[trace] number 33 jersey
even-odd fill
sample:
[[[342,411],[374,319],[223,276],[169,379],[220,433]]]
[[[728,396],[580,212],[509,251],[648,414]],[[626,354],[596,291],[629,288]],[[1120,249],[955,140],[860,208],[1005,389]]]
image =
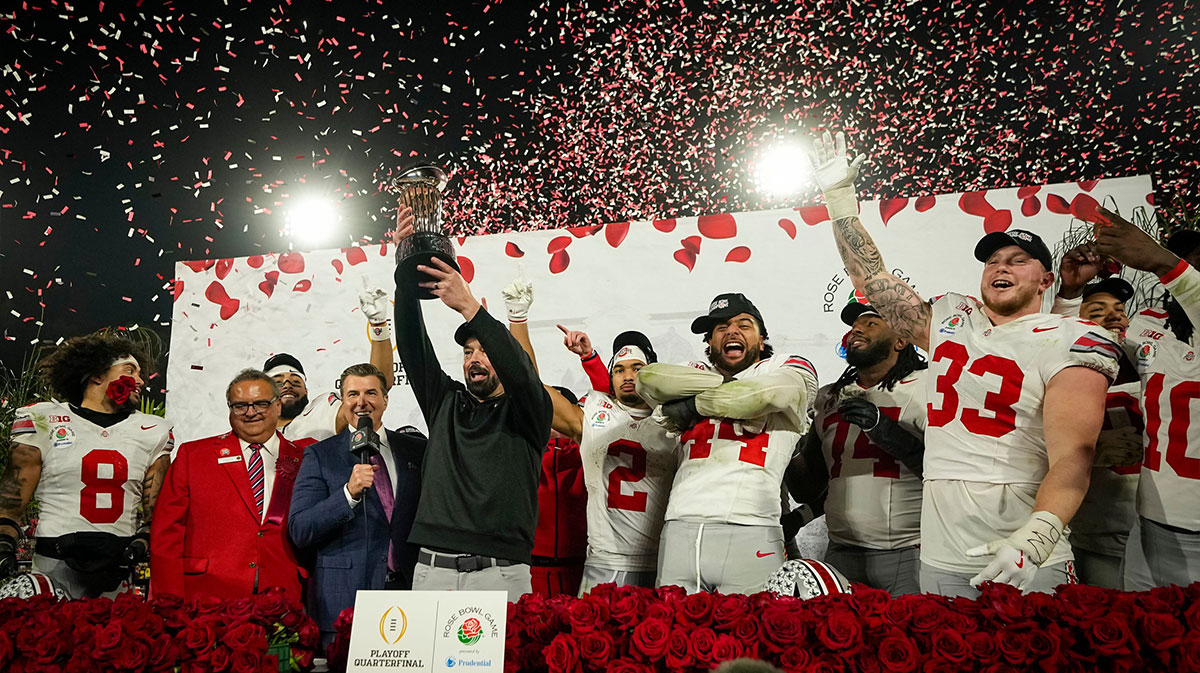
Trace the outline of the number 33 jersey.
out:
[[[676,439],[669,437],[662,426],[650,420],[650,411],[631,408],[618,402],[604,392],[591,391],[583,404],[583,427],[580,449],[588,497],[587,504],[588,562],[600,568],[629,571],[652,571],[656,569],[660,535],[672,483],[679,461],[679,445]]]
[[[173,447],[171,427],[165,419],[137,412],[107,428],[92,423],[60,403],[42,402],[19,409],[14,420],[12,441],[39,448],[42,461],[41,473],[35,495],[41,505],[36,534],[40,537],[55,537],[79,531],[98,531],[125,537],[135,534],[137,511],[140,505],[145,471],[155,460],[170,453]]]
[[[980,301],[951,292],[933,302],[930,332],[930,366],[925,378],[928,388],[924,499],[922,511],[922,561],[952,572],[976,572],[987,564],[989,558],[967,559],[965,550],[1009,535],[1029,519],[1038,487],[1049,469],[1043,423],[1043,406],[1047,383],[1061,370],[1077,365],[1100,371],[1111,381],[1117,376],[1121,350],[1099,326],[1084,320],[1045,313],[1032,314],[998,326],[991,323]],[[1070,559],[1069,544],[1059,544],[1046,561],[1047,565]]]

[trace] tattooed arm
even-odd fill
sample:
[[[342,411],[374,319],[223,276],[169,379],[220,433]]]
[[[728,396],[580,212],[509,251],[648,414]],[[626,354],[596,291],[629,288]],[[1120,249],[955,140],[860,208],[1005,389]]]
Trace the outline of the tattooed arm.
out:
[[[823,139],[814,143],[814,151],[811,157],[817,180],[824,193],[828,212],[833,222],[834,234],[839,253],[856,289],[860,291],[900,336],[922,349],[928,350],[931,308],[907,283],[888,271],[879,250],[859,220],[854,181],[864,157],[860,155],[848,163],[844,133],[838,132],[836,143],[827,131]]]
[[[0,481],[0,580],[17,572],[16,548],[20,535],[20,521],[29,502],[32,498],[40,478],[42,464],[41,453],[38,448],[14,441],[11,446],[11,456],[9,464]]]
[[[141,497],[141,520],[139,529],[148,529],[152,519],[153,511],[163,484],[170,462],[170,455],[164,455],[153,462],[147,469],[144,476]]]

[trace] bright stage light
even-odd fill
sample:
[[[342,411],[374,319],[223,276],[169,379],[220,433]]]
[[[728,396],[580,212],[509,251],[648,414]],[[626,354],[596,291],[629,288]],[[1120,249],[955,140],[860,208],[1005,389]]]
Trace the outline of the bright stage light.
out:
[[[800,191],[808,179],[809,167],[804,148],[797,141],[785,141],[766,148],[760,156],[755,171],[755,177],[758,190],[771,197],[789,196]]]
[[[298,243],[306,247],[325,242],[338,230],[340,219],[336,202],[326,197],[306,197],[298,199],[290,205],[287,211],[285,233]]]

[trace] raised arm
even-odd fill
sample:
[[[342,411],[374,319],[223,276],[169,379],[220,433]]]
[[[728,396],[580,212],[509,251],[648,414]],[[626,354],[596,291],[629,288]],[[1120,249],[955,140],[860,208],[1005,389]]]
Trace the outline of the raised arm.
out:
[[[368,287],[365,276],[363,282],[364,287],[359,294],[360,307],[368,322],[368,334],[371,344],[369,362],[385,374],[385,390],[389,390],[393,384],[393,349],[390,326],[388,322],[389,299],[384,289]],[[346,421],[339,415],[336,429],[338,433],[345,429]]]
[[[563,325],[559,324],[557,326],[564,334],[564,346],[573,353],[580,357],[582,366],[588,378],[592,389],[606,393],[611,393],[611,376],[605,365],[593,347],[587,334],[582,331],[569,329]]]
[[[559,391],[550,386],[544,386],[553,406],[553,414],[551,428],[569,437],[577,443],[582,440],[584,414],[583,409],[567,400]]]
[[[900,337],[924,350],[928,350],[931,308],[907,283],[888,271],[879,251],[858,217],[858,206],[853,184],[864,158],[862,154],[849,163],[844,133],[838,131],[836,143],[827,131],[822,139],[814,141],[814,151],[811,158],[817,181],[824,194],[839,254],[856,289],[863,293]]]
[[[1138,227],[1114,212],[1098,207],[1098,213],[1110,223],[1096,228],[1096,248],[1100,253],[1108,255],[1131,267],[1155,274],[1171,293],[1193,325],[1200,325],[1200,272],[1158,243]]]
[[[527,321],[528,313],[533,301],[533,287],[531,283],[523,278],[518,278],[510,283],[500,291],[504,297],[510,332],[514,338],[529,357],[535,371],[540,373],[529,334]]]

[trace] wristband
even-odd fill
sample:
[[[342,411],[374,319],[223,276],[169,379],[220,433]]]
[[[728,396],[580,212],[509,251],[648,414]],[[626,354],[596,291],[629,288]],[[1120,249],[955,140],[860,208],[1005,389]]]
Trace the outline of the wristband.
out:
[[[376,342],[390,341],[392,336],[391,331],[390,324],[387,320],[377,323],[369,323],[368,328],[369,337],[371,341]]]

